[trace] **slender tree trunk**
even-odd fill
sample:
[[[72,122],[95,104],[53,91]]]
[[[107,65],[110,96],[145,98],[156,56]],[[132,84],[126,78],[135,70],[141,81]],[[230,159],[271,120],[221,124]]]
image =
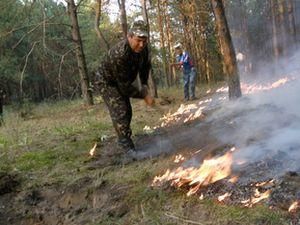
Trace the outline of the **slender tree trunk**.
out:
[[[77,12],[77,8],[75,4],[74,0],[67,0],[68,6],[68,12],[71,20],[72,26],[72,38],[76,48],[75,50],[77,59],[78,67],[81,80],[81,89],[85,103],[89,105],[93,105],[93,98],[92,93],[89,82],[89,78],[88,73],[85,57],[83,50],[83,47],[78,23]]]
[[[0,89],[0,126],[2,126],[3,122],[3,107],[4,103],[3,98],[3,91],[4,90]]]
[[[127,38],[127,32],[128,28],[127,21],[126,9],[125,4],[125,0],[118,0],[118,2],[120,13],[121,26],[122,28],[124,38]]]
[[[289,32],[291,36],[293,42],[296,43],[296,38],[297,40],[296,33],[296,27],[295,18],[294,5],[292,0],[287,0],[287,8],[288,14],[289,28]]]
[[[148,31],[148,37],[149,53],[150,61],[151,59],[151,54],[150,37],[150,29],[148,17],[146,2],[146,0],[140,0],[142,7],[142,12],[143,18],[147,25]],[[148,83],[149,89],[152,96],[157,97],[158,97],[157,88],[156,84],[153,78],[153,72],[152,67],[149,74]]]
[[[170,17],[168,13],[167,12],[168,6],[168,2],[165,0],[163,0],[163,8],[164,8],[163,12],[163,16],[166,27],[165,34],[166,32],[167,42],[167,48],[169,55],[173,56],[174,55],[174,51],[172,47],[174,43],[173,42],[173,37],[172,35]],[[175,83],[177,83],[176,72],[174,67],[173,66],[170,70],[170,76],[169,74],[170,80],[169,78],[171,86],[172,85]]]
[[[196,26],[194,30],[197,31],[195,35],[196,38],[197,36],[197,40],[195,44],[195,52],[196,58],[194,59],[198,62],[196,63],[197,67],[197,78],[200,84],[201,83],[210,83],[212,80],[212,76],[210,68],[210,55],[208,49],[208,44],[207,35],[206,29],[210,20],[209,16],[208,18],[208,13],[202,13],[210,11],[207,8],[207,3],[200,0],[194,0],[195,10],[195,15],[193,15],[193,19],[194,17],[196,21]]]
[[[241,34],[241,53],[245,56],[243,61],[242,64],[243,65],[242,67],[244,72],[247,73],[251,72],[251,64],[249,44],[249,40],[248,35],[249,31],[247,15],[245,5],[245,1],[241,0],[238,1],[238,2],[240,9],[239,18],[241,19],[240,24],[240,31],[239,31]]]
[[[167,87],[170,87],[169,70],[169,68],[167,60],[165,42],[165,38],[163,21],[162,12],[161,8],[160,1],[157,1],[157,12],[158,14],[157,21],[160,37],[160,51],[162,55],[162,59],[163,69],[165,77]]]
[[[279,41],[281,48],[281,53],[282,55],[286,55],[288,50],[287,47],[287,38],[286,34],[287,32],[285,24],[285,12],[286,8],[285,7],[284,0],[278,0],[278,4],[279,22],[279,31],[280,29],[279,35],[280,39]]]
[[[278,34],[277,21],[276,23],[277,17],[277,12],[276,8],[277,8],[276,0],[270,0],[271,4],[270,4],[272,16],[272,34],[273,48],[273,52],[275,60],[276,61],[278,61],[279,57],[279,49],[278,38]]]
[[[99,27],[100,23],[101,11],[102,4],[102,0],[98,0],[96,1],[95,10],[95,30],[100,43],[101,40],[103,40],[105,44],[107,50],[109,50],[110,46],[108,42],[105,38]],[[101,44],[100,45],[101,47]]]
[[[229,91],[229,99],[239,98],[241,95],[240,81],[239,76],[235,52],[232,41],[227,22],[225,15],[224,7],[222,1],[223,0],[211,0],[212,4],[213,11],[215,16],[218,36],[220,44],[221,51],[223,56],[225,72],[226,76],[227,75]]]

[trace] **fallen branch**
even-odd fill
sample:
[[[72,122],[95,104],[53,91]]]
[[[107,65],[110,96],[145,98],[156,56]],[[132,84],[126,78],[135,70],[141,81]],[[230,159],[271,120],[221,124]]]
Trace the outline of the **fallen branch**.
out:
[[[165,213],[165,217],[166,216],[170,218],[178,220],[183,222],[188,223],[199,225],[205,225],[202,223],[186,219],[181,218],[171,214],[167,213]]]

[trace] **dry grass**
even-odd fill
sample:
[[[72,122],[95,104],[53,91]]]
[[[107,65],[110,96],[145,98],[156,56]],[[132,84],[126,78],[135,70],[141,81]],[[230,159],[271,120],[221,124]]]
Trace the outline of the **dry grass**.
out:
[[[125,201],[130,207],[129,213],[122,217],[107,216],[93,224],[138,224],[142,225],[161,224],[167,225],[176,224],[211,224],[215,225],[236,224],[248,225],[253,224],[288,224],[285,215],[262,206],[254,209],[246,209],[235,206],[222,206],[209,201],[202,201],[195,197],[186,197],[184,193],[170,189],[164,190],[150,187],[153,177],[162,172],[171,161],[170,157],[162,157],[136,162],[126,166],[113,166],[107,169],[101,168],[91,171],[84,169],[84,163],[88,158],[88,152],[98,138],[102,136],[115,136],[108,113],[103,104],[99,99],[97,105],[90,107],[83,106],[80,101],[52,103],[31,106],[30,112],[25,118],[20,116],[19,112],[12,109],[6,109],[5,116],[5,125],[0,128],[0,171],[16,171],[24,177],[23,188],[30,189],[34,187],[42,187],[46,184],[58,184],[67,185],[78,178],[88,176],[96,176],[100,173],[101,181],[96,179],[94,184],[100,184],[103,180],[112,186],[118,186],[125,187],[126,191],[125,197],[119,201]],[[132,126],[135,134],[142,134],[144,126],[149,125],[154,126],[159,124],[163,113],[175,111],[181,103],[182,97],[182,88],[160,90],[161,98],[157,100],[158,106],[154,108],[148,108],[142,101],[134,100],[133,105],[134,116]],[[158,104],[168,97],[171,104],[163,105]],[[204,95],[207,88],[202,88],[199,92]]]

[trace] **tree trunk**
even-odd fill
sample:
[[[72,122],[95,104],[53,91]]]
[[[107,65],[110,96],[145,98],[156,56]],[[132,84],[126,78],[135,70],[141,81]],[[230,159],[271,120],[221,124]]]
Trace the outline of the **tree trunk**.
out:
[[[288,50],[287,47],[287,37],[286,35],[287,31],[285,25],[285,7],[284,0],[278,0],[278,4],[279,22],[279,41],[281,48],[281,55],[286,55]]]
[[[225,74],[227,75],[229,91],[229,99],[237,98],[241,96],[241,92],[239,76],[235,53],[232,41],[227,22],[223,5],[222,0],[211,0],[212,4],[213,11],[215,16],[216,22],[217,31],[220,45],[222,55],[223,55]]]
[[[296,43],[296,25],[295,20],[294,5],[292,0],[287,0],[287,5],[288,17],[289,27],[289,31],[291,38],[294,43]]]
[[[252,72],[251,71],[251,67],[252,63],[250,57],[249,40],[248,36],[249,30],[247,14],[245,6],[245,1],[239,0],[238,2],[240,10],[238,17],[240,18],[240,28],[239,33],[241,34],[240,40],[241,38],[240,45],[240,52],[244,55],[244,59],[242,61],[242,66],[243,72],[248,73]]]
[[[99,27],[101,14],[102,0],[98,0],[96,1],[95,10],[95,30],[100,43],[101,40],[103,40],[106,46],[106,49],[109,50],[110,48],[110,46],[108,42],[105,38]],[[101,47],[101,44],[100,45]]]
[[[162,55],[162,59],[163,69],[167,87],[170,87],[171,83],[170,85],[169,71],[169,67],[167,61],[166,49],[165,44],[165,38],[163,22],[162,11],[160,3],[160,1],[157,1],[157,12],[158,14],[157,21],[160,37],[160,51]]]
[[[0,89],[0,127],[2,125],[3,121],[3,103],[4,105],[3,98],[3,91],[4,90]]]
[[[68,6],[68,12],[71,20],[72,26],[72,38],[75,45],[76,51],[77,62],[80,76],[81,80],[81,89],[85,103],[89,105],[93,105],[93,98],[89,82],[89,78],[88,73],[85,57],[83,50],[82,42],[80,34],[80,31],[78,23],[77,12],[77,8],[75,4],[74,0],[67,0]]]
[[[273,48],[273,52],[276,63],[277,62],[279,57],[279,52],[278,35],[277,20],[277,12],[276,8],[277,8],[276,0],[270,0],[271,4],[270,4],[272,16],[272,34]]]
[[[127,32],[128,28],[127,23],[127,18],[125,4],[125,0],[118,0],[118,2],[120,13],[121,26],[122,28],[124,38],[127,38]]]
[[[140,0],[142,7],[142,12],[143,18],[147,25],[148,31],[148,37],[149,53],[150,61],[151,59],[151,55],[150,38],[150,29],[147,10],[146,4],[146,0]],[[153,78],[153,77],[152,68],[149,74],[148,83],[148,84],[151,96],[158,97],[157,91],[157,87],[155,82]]]
[[[163,16],[166,27],[165,34],[166,32],[167,42],[167,48],[169,55],[173,56],[174,55],[174,51],[172,47],[174,43],[173,42],[173,36],[172,36],[170,16],[167,12],[168,6],[168,2],[165,0],[163,0],[163,8],[164,8],[163,12]],[[175,82],[177,84],[176,70],[173,66],[171,69],[170,67],[170,72],[169,77],[170,83],[172,86]]]

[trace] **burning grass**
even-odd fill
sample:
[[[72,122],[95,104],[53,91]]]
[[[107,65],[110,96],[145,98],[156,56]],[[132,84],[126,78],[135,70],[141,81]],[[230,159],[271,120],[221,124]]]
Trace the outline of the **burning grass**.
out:
[[[277,176],[276,179],[268,177],[273,169],[274,163],[281,165],[285,160],[282,156],[278,160],[279,155],[274,155],[261,159],[261,162],[239,164],[234,161],[233,150],[229,151],[227,150],[225,154],[206,159],[199,163],[199,167],[195,166],[195,160],[187,158],[186,161],[182,161],[180,166],[172,170],[168,169],[163,175],[157,176],[153,179],[152,185],[155,187],[164,187],[168,186],[177,188],[186,193],[187,196],[196,195],[200,200],[211,199],[222,204],[231,205],[238,205],[242,207],[251,208],[261,203],[272,209],[282,209],[291,213],[299,218],[299,200],[291,202],[299,197],[300,176],[294,172],[285,174],[285,176]],[[191,161],[194,162],[192,166],[187,166]]]
[[[174,187],[154,188],[149,185],[153,177],[173,165],[174,159],[177,166],[185,162],[189,157],[184,154],[170,158],[163,156],[132,163],[128,165],[111,165],[104,167],[87,167],[89,152],[99,136],[113,137],[114,133],[107,111],[101,106],[86,108],[78,102],[73,102],[69,105],[65,102],[60,104],[38,106],[33,109],[32,117],[23,120],[13,111],[6,115],[6,125],[0,128],[0,142],[1,156],[0,168],[8,173],[14,169],[23,179],[18,190],[1,197],[0,206],[6,212],[0,214],[1,219],[14,218],[10,221],[26,224],[57,224],[58,220],[72,224],[131,224],[135,225],[148,224],[179,224],[196,222],[202,224],[211,224],[215,225],[234,224],[252,225],[257,224],[287,224],[289,219],[285,213],[269,209],[265,206],[254,207],[250,209],[241,207],[235,204],[239,199],[248,200],[255,194],[255,187],[261,194],[273,189],[271,184],[258,186],[242,183],[240,177],[234,177],[231,170],[224,168],[221,163],[211,164],[207,161],[207,168],[216,168],[228,170],[225,175],[215,177],[210,173],[205,177],[192,182],[193,176],[187,175],[185,179],[178,179],[181,191],[175,191]],[[162,107],[162,111],[144,107],[139,101],[133,101],[134,110],[133,127],[134,133],[142,133],[145,125],[157,126],[161,124],[160,118],[167,113],[174,114],[180,106],[182,95],[181,89],[178,93],[166,93],[176,99],[167,106]],[[190,190],[188,184],[199,189],[187,198],[186,193]],[[113,138],[108,138],[105,143],[108,147],[113,146]],[[222,161],[233,160],[231,151]],[[31,201],[34,206],[27,204],[28,196],[39,201]],[[249,189],[246,196],[242,188]],[[32,193],[39,193],[37,200]],[[180,134],[180,127],[176,127],[176,132]],[[296,200],[291,197],[289,205]],[[219,152],[218,156],[222,157],[224,152]],[[270,193],[279,196],[280,192]],[[162,138],[169,137],[161,133]],[[205,199],[199,200],[200,194]],[[95,148],[96,153],[102,149]],[[145,115],[151,113],[151,117]]]

